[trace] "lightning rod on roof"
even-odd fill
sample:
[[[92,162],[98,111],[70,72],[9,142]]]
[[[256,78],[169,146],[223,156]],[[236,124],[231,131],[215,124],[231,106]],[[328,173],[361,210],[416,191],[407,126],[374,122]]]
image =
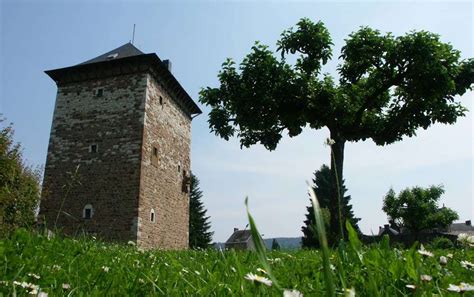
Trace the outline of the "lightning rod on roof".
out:
[[[135,29],[135,23],[133,26],[133,30],[132,39],[131,43],[134,44]]]

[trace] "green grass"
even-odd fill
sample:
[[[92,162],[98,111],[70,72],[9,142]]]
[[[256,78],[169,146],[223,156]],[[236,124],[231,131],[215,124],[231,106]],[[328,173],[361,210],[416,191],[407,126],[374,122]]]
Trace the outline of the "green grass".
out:
[[[55,237],[50,239],[40,234],[19,230],[9,238],[0,240],[0,296],[27,295],[28,290],[18,285],[13,285],[13,281],[33,283],[50,296],[99,296],[136,295],[140,296],[155,295],[178,296],[188,295],[211,296],[240,295],[252,296],[259,295],[282,296],[282,291],[274,285],[270,287],[248,281],[243,277],[248,273],[263,274],[256,269],[262,266],[256,253],[212,250],[198,251],[140,251],[131,246],[109,244],[86,238],[76,239]],[[344,288],[354,288],[357,296],[407,296],[456,295],[445,290],[450,284],[469,283],[474,285],[474,271],[461,266],[460,261],[474,262],[474,249],[434,250],[434,257],[424,257],[418,253],[417,249],[401,250],[390,248],[387,241],[370,247],[361,247],[354,238],[350,243],[330,252],[331,274],[338,294],[343,294]],[[273,275],[281,288],[297,289],[306,296],[319,296],[327,294],[321,253],[317,251],[297,251],[293,252],[271,252],[267,254]],[[439,256],[445,256],[450,253],[454,255],[443,268],[439,263]],[[432,276],[432,281],[422,282],[419,277],[424,274]],[[418,290],[407,289],[408,283],[416,285]],[[68,284],[71,288],[63,290],[63,284]],[[108,267],[108,273],[102,267]],[[38,275],[39,279],[30,274]]]

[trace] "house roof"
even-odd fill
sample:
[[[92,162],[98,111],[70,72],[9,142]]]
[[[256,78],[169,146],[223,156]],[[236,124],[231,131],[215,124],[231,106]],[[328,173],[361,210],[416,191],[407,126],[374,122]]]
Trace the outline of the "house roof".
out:
[[[132,44],[131,43],[127,43],[123,45],[106,53],[103,54],[79,64],[80,65],[84,64],[88,64],[107,61],[114,59],[119,59],[134,56],[141,55],[145,54],[137,48]]]
[[[463,223],[452,223],[448,228],[451,233],[457,233],[470,232],[474,232],[474,226],[465,223],[465,222]]]
[[[249,230],[237,230],[232,234],[226,242],[226,244],[235,243],[239,243],[246,242],[250,240],[252,236],[251,235],[251,231]]]
[[[186,111],[189,116],[202,113],[200,109],[163,62],[155,53],[145,54],[130,43],[127,43],[115,49],[79,64],[73,66],[57,69],[45,71],[45,73],[53,79],[58,85],[68,83],[94,79],[106,76],[114,76],[123,73],[128,73],[150,71],[155,77],[159,77],[159,81],[173,94],[174,100]]]

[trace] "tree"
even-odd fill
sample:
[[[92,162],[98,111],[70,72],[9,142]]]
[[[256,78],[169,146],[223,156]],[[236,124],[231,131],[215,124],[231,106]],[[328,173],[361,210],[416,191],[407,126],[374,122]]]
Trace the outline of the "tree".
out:
[[[277,240],[275,239],[273,239],[271,249],[274,250],[280,250],[280,246]]]
[[[190,191],[190,204],[189,227],[189,244],[190,248],[207,248],[211,244],[213,232],[209,232],[210,228],[209,216],[205,216],[207,211],[204,206],[201,200],[202,196],[202,192],[199,188],[199,181],[197,177],[193,174],[191,174]]]
[[[444,207],[439,208],[438,202],[444,191],[443,186],[432,186],[426,189],[419,187],[407,188],[402,190],[398,196],[393,189],[389,190],[384,199],[383,210],[388,216],[391,221],[401,230],[406,229],[416,234],[424,230],[431,230],[437,228],[443,229],[449,226],[453,221],[458,219],[458,215],[454,210]]]
[[[331,170],[336,182],[343,180],[344,143],[371,139],[378,145],[385,145],[402,140],[403,136],[415,136],[418,128],[426,129],[434,123],[452,124],[467,111],[460,103],[455,101],[455,96],[464,94],[474,83],[474,59],[460,60],[460,52],[447,43],[441,42],[438,35],[425,31],[414,31],[395,38],[391,33],[384,34],[368,27],[363,27],[349,35],[339,57],[341,62],[338,68],[338,82],[328,74],[321,74],[321,69],[332,57],[332,42],[330,34],[322,22],[315,23],[307,19],[300,19],[295,29],[291,28],[283,32],[277,44],[278,59],[268,47],[257,42],[238,68],[230,57],[224,62],[218,75],[220,86],[203,88],[200,93],[200,102],[211,107],[208,120],[211,131],[226,140],[233,136],[240,138],[241,147],[260,143],[270,150],[275,149],[285,130],[290,137],[298,136],[307,125],[315,130],[325,127],[329,130],[332,145],[331,156]],[[332,186],[332,199],[336,202],[342,194],[335,181]],[[339,232],[343,232],[342,220],[338,217]],[[290,64],[291,58],[296,54],[296,62]],[[331,223],[332,232],[338,228]]]
[[[323,165],[319,170],[315,171],[313,181],[314,185],[313,189],[318,199],[324,219],[326,227],[330,226],[332,224],[337,224],[334,219],[337,219],[336,215],[338,213],[337,206],[334,202],[331,195],[331,187],[334,178],[331,174],[330,168],[326,165]],[[302,228],[303,236],[302,241],[303,247],[312,248],[319,247],[319,242],[313,226],[315,226],[313,206],[310,201],[310,206],[307,207],[306,219]],[[349,221],[355,230],[359,231],[358,222],[361,220],[353,215],[352,205],[349,204],[351,197],[350,195],[344,196],[347,190],[343,182],[341,183],[343,197],[341,201],[342,218]],[[326,233],[329,245],[334,245],[340,238],[339,232],[329,229]]]
[[[26,165],[23,160],[20,144],[15,144],[13,140],[13,127],[10,125],[0,129],[0,236],[6,236],[12,231],[20,227],[30,228],[34,225],[36,212],[40,195],[40,175],[38,170]],[[0,124],[4,121],[0,116]]]

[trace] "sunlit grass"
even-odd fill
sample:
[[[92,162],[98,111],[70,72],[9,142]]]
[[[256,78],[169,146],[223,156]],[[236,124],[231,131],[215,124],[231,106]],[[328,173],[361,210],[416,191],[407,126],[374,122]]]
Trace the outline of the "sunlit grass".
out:
[[[279,251],[270,252],[262,250],[267,267],[262,266],[262,257],[258,253],[210,250],[198,251],[139,251],[135,246],[107,244],[91,239],[48,238],[42,235],[20,230],[9,238],[0,240],[0,296],[26,296],[30,292],[44,292],[52,296],[105,296],[123,296],[127,295],[146,296],[152,295],[165,296],[232,296],[282,296],[284,289],[296,290],[307,296],[320,296],[330,293],[323,263],[322,251],[314,250],[304,250],[291,252]],[[349,243],[329,252],[329,265],[336,295],[345,295],[355,291],[356,296],[407,296],[456,295],[462,292],[450,292],[447,288],[470,288],[460,284],[474,284],[474,270],[468,263],[474,263],[474,251],[468,247],[450,250],[429,250],[433,255],[424,255],[418,251],[420,247],[404,250],[391,248],[387,241],[368,247],[361,245],[355,232],[349,231]],[[244,278],[249,273],[273,280],[271,286]],[[467,291],[464,297],[473,292]]]

